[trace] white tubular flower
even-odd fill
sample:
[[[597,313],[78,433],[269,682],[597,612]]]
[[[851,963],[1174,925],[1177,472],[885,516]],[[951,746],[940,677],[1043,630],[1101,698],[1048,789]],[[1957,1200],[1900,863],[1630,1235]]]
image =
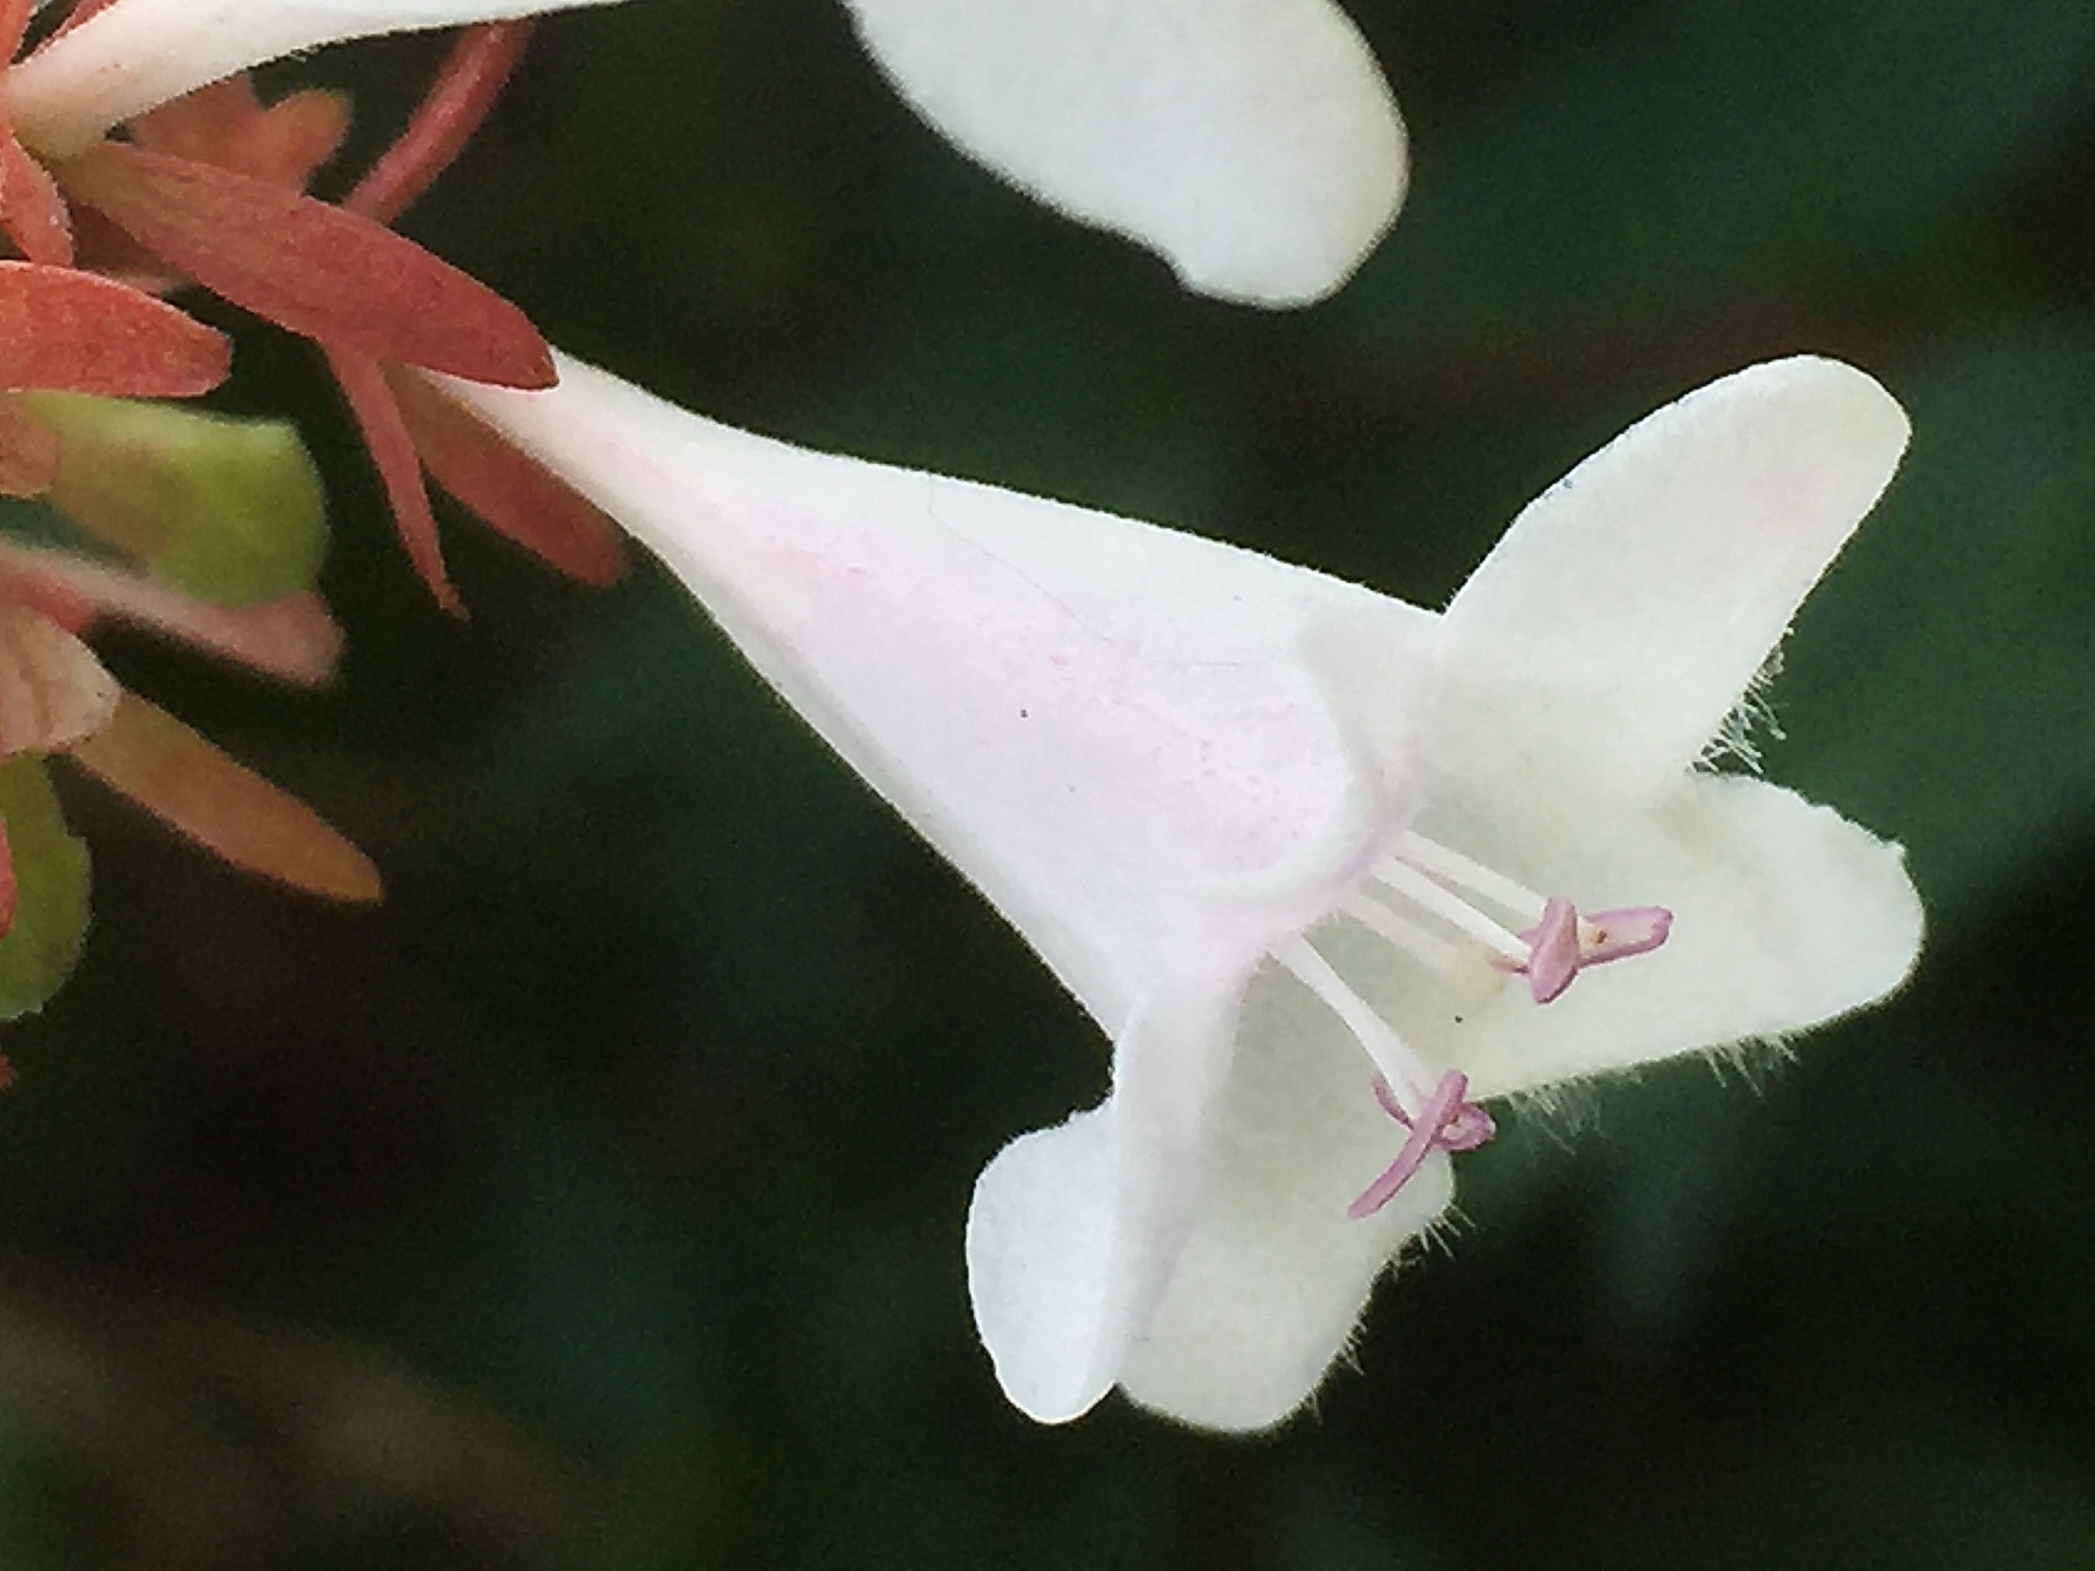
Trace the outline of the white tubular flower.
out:
[[[1194,536],[974,484],[808,452],[721,427],[572,361],[545,394],[445,383],[529,452],[627,523],[689,587],[765,678],[1014,924],[1115,1041],[1111,1092],[1098,1107],[1006,1146],[979,1179],[966,1233],[970,1285],[981,1335],[1011,1401],[1042,1422],[1077,1417],[1117,1383],[1138,1402],[1203,1427],[1260,1429],[1305,1401],[1348,1338],[1377,1275],[1450,1199],[1449,1156],[1491,1136],[1480,1099],[1809,1027],[1885,996],[1917,955],[1922,915],[1899,849],[1776,786],[1699,766],[1801,601],[1890,479],[1908,432],[1898,404],[1858,370],[1806,357],[1763,365],[1713,383],[1639,423],[1528,508],[1440,616],[1330,578]]]
[[[1130,237],[1162,254],[1191,289],[1223,298],[1267,305],[1297,305],[1329,295],[1347,279],[1388,229],[1402,200],[1406,178],[1405,138],[1392,95],[1359,33],[1331,0],[847,0],[866,45],[913,107],[957,145],[1009,181],[1070,216]]]
[[[1125,234],[1162,254],[1193,290],[1276,307],[1320,299],[1343,284],[1392,223],[1406,182],[1405,136],[1390,91],[1359,34],[1330,0],[846,0],[868,48],[905,97],[959,147],[1040,200],[1079,220]],[[8,112],[25,142],[50,156],[67,156],[145,110],[262,62],[353,37],[501,20],[614,0],[119,0],[16,65],[7,75]]]

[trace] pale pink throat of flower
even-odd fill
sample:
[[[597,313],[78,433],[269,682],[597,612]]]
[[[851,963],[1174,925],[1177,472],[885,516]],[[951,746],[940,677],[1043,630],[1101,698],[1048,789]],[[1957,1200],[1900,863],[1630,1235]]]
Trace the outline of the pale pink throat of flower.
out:
[[[1570,898],[1546,897],[1416,832],[1406,832],[1372,873],[1375,893],[1355,892],[1339,912],[1446,980],[1480,956],[1486,964],[1471,971],[1525,976],[1533,1003],[1544,1006],[1560,997],[1584,968],[1657,950],[1669,937],[1673,913],[1659,905],[1610,909],[1582,917]],[[1297,935],[1276,948],[1273,956],[1338,1017],[1378,1068],[1373,1092],[1382,1109],[1410,1132],[1394,1162],[1349,1206],[1348,1215],[1358,1220],[1379,1211],[1435,1152],[1470,1151],[1494,1136],[1494,1124],[1484,1109],[1466,1099],[1467,1077],[1451,1069],[1426,1090],[1430,1074],[1397,1033],[1349,986],[1307,936]],[[1496,907],[1525,926],[1510,927],[1484,909]],[[1415,1115],[1405,1109],[1406,1095],[1418,1107]]]

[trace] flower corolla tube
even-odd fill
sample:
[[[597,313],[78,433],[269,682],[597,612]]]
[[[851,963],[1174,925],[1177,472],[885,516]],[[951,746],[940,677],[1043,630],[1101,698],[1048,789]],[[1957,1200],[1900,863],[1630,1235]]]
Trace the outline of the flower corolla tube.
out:
[[[1884,997],[1917,956],[1923,917],[1900,850],[1788,790],[1708,761],[1795,610],[1888,482],[1908,437],[1900,406],[1866,374],[1823,358],[1761,364],[1695,391],[1631,428],[1527,508],[1443,613],[1190,534],[949,478],[817,454],[717,425],[571,360],[545,394],[446,383],[526,450],[627,525],[681,579],[761,674],[1016,927],[1113,1040],[1111,1088],[1100,1105],[1007,1145],[977,1182],[965,1238],[974,1314],[1004,1390],[1020,1410],[1049,1423],[1079,1416],[1111,1389],[1196,1426],[1257,1430],[1296,1410],[1346,1344],[1375,1279],[1450,1202],[1450,1156],[1491,1136],[1483,1101],[1697,1050],[1781,1037]]]
[[[905,98],[942,133],[992,171],[1071,217],[1127,235],[1162,254],[1191,289],[1225,298],[1280,307],[1319,299],[1343,284],[1392,223],[1407,182],[1405,135],[1389,88],[1360,34],[1331,0],[845,0],[865,45]],[[357,36],[502,20],[614,0],[117,0],[18,64],[7,76],[8,107],[25,141],[50,156],[76,153],[117,124],[199,87],[272,59]]]

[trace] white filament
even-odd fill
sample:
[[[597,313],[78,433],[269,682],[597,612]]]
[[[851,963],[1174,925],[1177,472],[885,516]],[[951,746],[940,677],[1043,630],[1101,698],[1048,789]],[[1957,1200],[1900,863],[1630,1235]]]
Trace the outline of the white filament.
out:
[[[1415,1104],[1426,1095],[1426,1080],[1418,1060],[1391,1027],[1351,989],[1307,939],[1298,935],[1285,941],[1273,951],[1273,957],[1325,1004],[1356,1038],[1391,1087]]]

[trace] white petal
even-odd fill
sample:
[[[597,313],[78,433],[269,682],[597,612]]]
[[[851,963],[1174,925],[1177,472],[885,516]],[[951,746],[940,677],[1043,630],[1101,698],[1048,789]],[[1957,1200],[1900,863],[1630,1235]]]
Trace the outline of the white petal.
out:
[[[1038,1422],[1063,1422],[1087,1412],[1116,1381],[1130,1341],[1148,1319],[1176,1260],[1200,1194],[1212,1129],[1210,1112],[1227,1075],[1241,977],[1232,984],[1218,979],[1146,1000],[1115,1049],[1115,1090],[1100,1108],[1013,1141],[983,1170],[970,1205],[966,1241],[970,1293],[979,1331],[1006,1395]]]
[[[1078,219],[1128,235],[1162,253],[1191,288],[1225,298],[1280,305],[1320,299],[1349,276],[1393,221],[1405,184],[1405,139],[1390,92],[1357,30],[1329,0],[848,0],[868,47],[918,111],[975,158],[1040,199]]]
[[[1922,938],[1922,910],[1899,848],[1782,788],[1739,776],[1687,776],[1643,813],[1607,822],[1576,792],[1557,794],[1540,781],[1514,806],[1485,788],[1426,815],[1425,831],[1542,890],[1575,898],[1583,911],[1659,903],[1675,913],[1670,939],[1655,952],[1589,968],[1554,1003],[1537,1007],[1516,983],[1481,1003],[1455,999],[1419,967],[1378,956],[1354,934],[1347,972],[1434,1070],[1462,1069],[1477,1096],[1495,1096],[1698,1050],[1785,1035],[1858,1009],[1893,992],[1911,970]]]
[[[501,20],[608,0],[120,0],[8,71],[6,89],[15,128],[38,151],[63,156],[95,140],[112,126],[199,87],[286,54],[361,36]]]
[[[1457,596],[1443,619],[1447,665],[1441,748],[1469,757],[1495,751],[1511,766],[1543,775],[1566,768],[1633,793],[1651,789],[1692,764],[1785,632],[1797,607],[1888,483],[1910,428],[1897,403],[1871,377],[1835,361],[1799,357],[1756,366],[1693,392],[1632,427],[1527,508]]]
[[[750,660],[848,762],[986,893],[1111,1032],[1123,1028],[1133,1002],[1190,953],[1245,967],[1283,933],[1313,917],[1377,831],[1362,742],[1308,647],[1355,619],[1369,623],[1385,656],[1358,681],[1401,709],[1407,682],[1421,674],[1431,618],[1341,582],[1185,534],[957,480],[810,453],[711,423],[564,358],[559,388],[537,395],[445,383],[521,446],[626,524],[674,570]]]
[[[1452,1196],[1450,1163],[1433,1157],[1381,1212],[1363,1220],[1349,1220],[1346,1208],[1398,1153],[1406,1132],[1380,1110],[1371,1091],[1373,1068],[1349,1033],[1293,979],[1268,973],[1254,984],[1245,1008],[1208,1175],[1202,1184],[1195,1223],[1160,1304],[1129,1352],[1120,1380],[1131,1399],[1193,1425],[1224,1430],[1255,1430],[1278,1423],[1305,1402],[1347,1343],[1375,1281],[1401,1247],[1438,1217]]]

